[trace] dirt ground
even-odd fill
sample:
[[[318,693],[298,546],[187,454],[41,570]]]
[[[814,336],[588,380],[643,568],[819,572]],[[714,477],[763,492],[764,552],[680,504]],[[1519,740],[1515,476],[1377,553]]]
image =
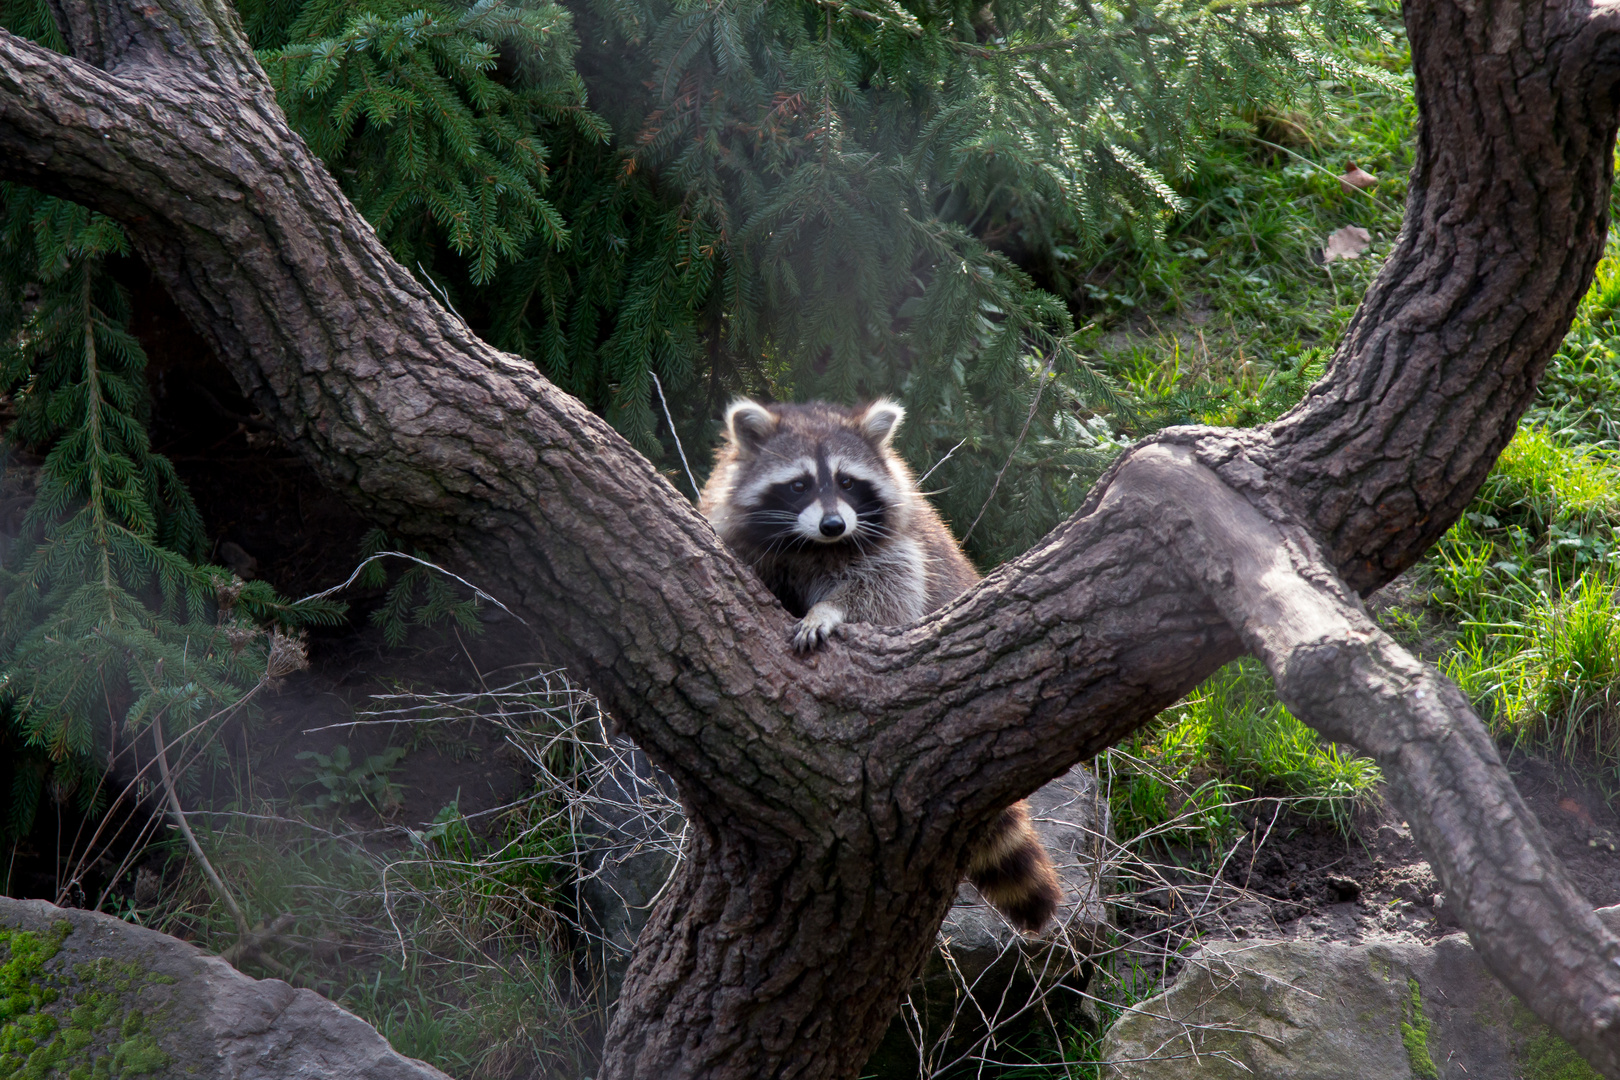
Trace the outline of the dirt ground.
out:
[[[1238,890],[1215,890],[1221,902],[1211,903],[1196,875],[1186,875],[1184,890],[1163,887],[1147,891],[1118,911],[1122,929],[1140,936],[1145,946],[1171,953],[1192,938],[1297,938],[1356,943],[1370,935],[1407,934],[1428,942],[1459,928],[1425,856],[1413,839],[1408,824],[1382,802],[1359,814],[1348,836],[1328,824],[1263,813],[1245,821],[1248,830],[1222,871],[1220,880]],[[1589,773],[1523,755],[1507,754],[1508,766],[1520,791],[1579,888],[1597,908],[1620,903],[1620,816]]]

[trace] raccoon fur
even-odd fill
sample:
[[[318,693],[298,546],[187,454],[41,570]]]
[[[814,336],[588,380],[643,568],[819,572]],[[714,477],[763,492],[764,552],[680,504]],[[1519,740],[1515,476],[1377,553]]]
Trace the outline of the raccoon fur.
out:
[[[745,399],[734,402],[726,414],[726,435],[699,506],[728,545],[753,568],[791,614],[799,617],[791,642],[800,652],[820,648],[844,621],[897,626],[916,621],[972,587],[980,578],[939,516],[917,490],[910,472],[891,445],[905,412],[886,398],[853,410],[822,403],[764,405]],[[967,874],[982,896],[1022,931],[1037,931],[1053,914],[1062,896],[1056,873],[1031,824],[1023,802],[1006,809],[969,852]]]

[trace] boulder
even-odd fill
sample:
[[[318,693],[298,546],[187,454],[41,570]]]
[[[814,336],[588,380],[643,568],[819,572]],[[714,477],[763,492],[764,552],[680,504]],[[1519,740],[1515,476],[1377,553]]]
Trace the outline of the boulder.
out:
[[[621,739],[583,746],[592,759],[583,791],[574,798],[578,819],[574,837],[579,847],[575,885],[587,965],[606,1006],[616,1001],[634,944],[677,863],[684,823],[671,781],[652,765],[643,752]]]
[[[1488,973],[1463,934],[1454,934],[1429,945],[1409,937],[1390,937],[1349,944],[1309,941],[1212,942],[1192,957],[1170,989],[1127,1010],[1107,1033],[1101,1050],[1106,1080],[1371,1080],[1520,1080],[1524,1077],[1597,1080],[1597,1074]],[[1620,907],[1599,912],[1613,926],[1620,926]]]
[[[0,1013],[0,1076],[143,1076],[235,1080],[450,1080],[438,1069],[396,1053],[373,1027],[320,995],[277,980],[257,980],[175,938],[98,913],[58,908],[43,901],[0,898],[0,999],[10,1002]]]

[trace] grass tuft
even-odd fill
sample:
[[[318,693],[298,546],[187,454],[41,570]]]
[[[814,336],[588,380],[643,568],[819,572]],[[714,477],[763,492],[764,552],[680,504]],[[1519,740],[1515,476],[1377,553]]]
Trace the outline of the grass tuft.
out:
[[[1124,839],[1179,816],[1184,840],[1218,843],[1236,821],[1229,805],[1252,793],[1288,799],[1293,810],[1304,817],[1330,820],[1346,831],[1356,808],[1372,797],[1381,776],[1372,760],[1323,740],[1278,702],[1270,676],[1258,661],[1247,657],[1225,667],[1136,738],[1130,755],[1153,768],[1116,768],[1114,811],[1115,828]]]
[[[1605,566],[1582,575],[1572,587],[1555,595],[1537,595],[1512,613],[1513,619],[1468,625],[1471,634],[1448,660],[1445,670],[1472,699],[1483,706],[1495,731],[1523,748],[1573,761],[1594,757],[1602,767],[1620,767],[1620,609],[1617,605],[1620,569]]]

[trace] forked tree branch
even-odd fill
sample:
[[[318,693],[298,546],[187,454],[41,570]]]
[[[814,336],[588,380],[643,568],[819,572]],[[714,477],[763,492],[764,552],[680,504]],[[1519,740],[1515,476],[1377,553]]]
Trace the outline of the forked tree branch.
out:
[[[1542,1014],[1609,1076],[1620,1074],[1615,1025],[1620,1013],[1620,942],[1604,926],[1554,857],[1539,825],[1524,805],[1487,732],[1455,685],[1410,655],[1377,626],[1322,559],[1312,536],[1296,523],[1268,519],[1186,448],[1156,448],[1137,458],[1125,483],[1116,484],[1108,499],[1135,500],[1140,511],[1170,516],[1177,549],[1188,566],[1198,568],[1206,592],[1275,676],[1278,693],[1291,710],[1328,738],[1354,744],[1376,758],[1390,786],[1392,799],[1428,855],[1449,901],[1472,913],[1469,933],[1487,965],[1521,1000],[1545,1002]]]
[[[66,194],[123,220],[144,257],[284,439],[364,512],[396,533],[429,543],[519,611],[677,783],[692,823],[692,853],[646,932],[611,1033],[606,1076],[854,1076],[935,933],[960,876],[967,839],[1005,805],[1137,727],[1246,647],[1267,661],[1287,702],[1323,732],[1375,754],[1491,968],[1601,1069],[1620,1077],[1615,948],[1555,862],[1460,693],[1378,634],[1353,598],[1410,565],[1459,515],[1525,410],[1603,251],[1615,119],[1612,14],[1572,3],[1411,1],[1406,5],[1423,124],[1402,234],[1322,380],[1287,418],[1256,432],[1173,429],[1134,451],[1105,476],[1079,514],[949,608],[911,629],[854,628],[848,640],[806,660],[786,648],[787,616],[679,495],[613,431],[519,359],[490,349],[398,266],[279,113],[268,83],[220,0],[56,0],[73,61],[0,32],[0,175]]]

